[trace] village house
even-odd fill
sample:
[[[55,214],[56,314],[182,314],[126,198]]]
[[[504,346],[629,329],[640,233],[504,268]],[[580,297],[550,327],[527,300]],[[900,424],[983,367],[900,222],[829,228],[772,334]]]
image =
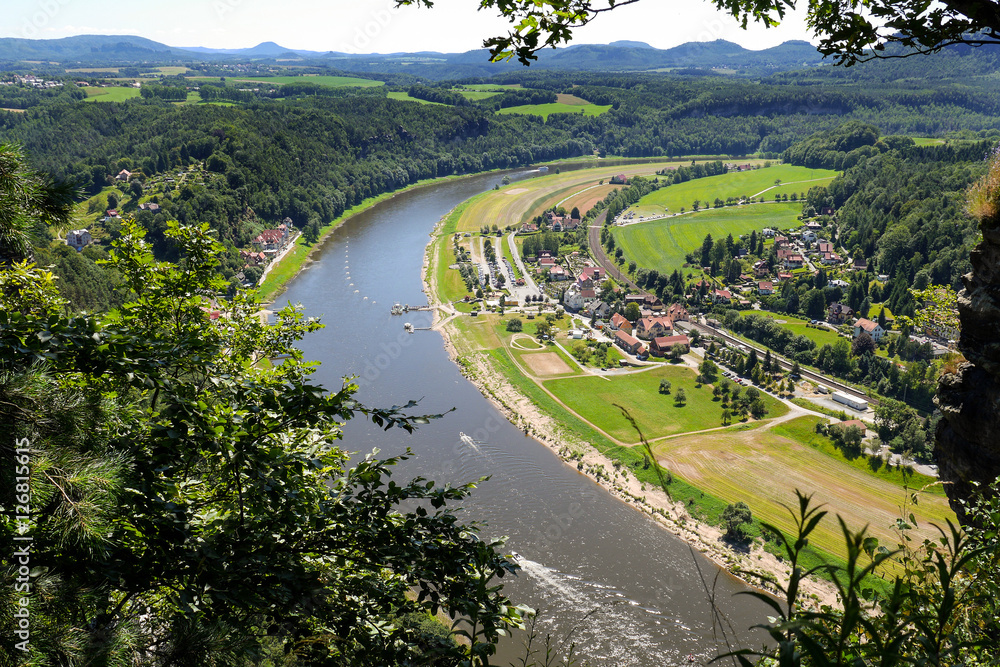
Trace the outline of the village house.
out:
[[[596,297],[596,292],[592,287],[588,288],[581,288],[579,281],[570,286],[563,297],[563,304],[568,310],[577,311],[581,310],[591,301]]]
[[[615,185],[623,184],[627,184],[628,181],[626,175],[622,173],[618,174],[610,178],[610,184]]]
[[[766,277],[770,275],[770,270],[768,266],[766,261],[760,260],[754,264],[753,270],[754,272],[754,276],[758,278],[762,278]]]
[[[626,295],[625,300],[625,304],[635,303],[637,305],[642,309],[647,309],[654,312],[661,311],[663,310],[663,304],[661,300],[654,295],[648,294],[637,294],[635,295]]]
[[[603,269],[599,267],[588,266],[583,268],[577,280],[589,280],[595,282],[599,282],[605,279],[606,275]]]
[[[562,281],[568,279],[569,276],[566,271],[562,266],[556,265],[549,269],[549,276],[551,280],[556,281]]]
[[[107,218],[118,218],[119,216],[119,211],[116,209],[110,209],[106,210],[105,214]]]
[[[781,281],[790,280],[794,277],[791,273],[785,272],[779,272],[778,275],[778,280]]]
[[[714,290],[712,293],[712,299],[714,303],[730,303],[732,297],[732,293],[728,290],[722,289],[724,290]]]
[[[128,182],[132,173],[127,170],[123,169],[116,175],[115,180]]]
[[[600,319],[606,319],[610,314],[611,309],[609,305],[602,301],[596,301],[589,304],[586,309],[587,315]]]
[[[524,234],[536,232],[538,231],[538,226],[534,223],[523,223],[520,228],[519,233]]]
[[[246,266],[266,264],[267,260],[266,255],[262,252],[257,252],[244,249],[240,251],[240,258],[244,261]]]
[[[828,314],[827,321],[832,324],[841,324],[853,317],[853,310],[848,306],[838,302],[834,302],[828,308]]]
[[[783,264],[786,269],[793,269],[802,268],[804,261],[804,257],[800,254],[792,254],[784,258]]]
[[[857,257],[854,259],[851,269],[857,271],[867,271],[868,266],[866,261],[864,257]]]
[[[665,336],[669,336],[673,334],[673,322],[667,317],[643,317],[637,323],[634,332],[637,337],[644,340],[650,340],[657,337]]]
[[[156,203],[149,202],[151,203],[145,203],[139,204],[138,209],[142,211],[148,211],[155,212],[160,210],[160,206]]]
[[[681,304],[674,303],[667,309],[666,316],[670,318],[673,322],[682,321],[689,321],[689,314],[687,309]]]
[[[684,335],[674,335],[672,336],[663,336],[654,338],[650,346],[650,351],[653,356],[662,357],[670,355],[673,345],[678,344],[685,346],[685,353],[690,352],[690,340],[688,336]]]
[[[609,322],[609,328],[614,331],[622,330],[632,335],[633,329],[632,324],[620,313],[615,313],[611,318]]]
[[[73,247],[78,251],[80,251],[93,240],[89,230],[85,229],[79,229],[67,232],[66,237],[66,244]]]
[[[642,344],[637,338],[623,331],[620,330],[615,332],[614,341],[617,346],[629,354],[636,354]]]
[[[863,332],[868,333],[877,344],[887,332],[877,323],[864,318],[858,318],[854,324],[854,331],[853,335],[855,339]]]
[[[762,281],[757,284],[758,294],[764,296],[773,294],[774,290],[773,287],[773,283],[769,281]]]
[[[815,232],[811,230],[807,229],[808,230],[803,231],[801,235],[802,240],[811,243],[815,242],[817,240],[817,236]]]

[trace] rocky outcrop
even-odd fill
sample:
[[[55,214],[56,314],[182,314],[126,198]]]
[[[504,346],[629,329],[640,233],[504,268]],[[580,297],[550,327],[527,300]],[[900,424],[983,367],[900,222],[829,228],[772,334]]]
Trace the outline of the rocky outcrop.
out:
[[[974,481],[985,487],[1000,476],[1000,228],[984,224],[983,240],[971,254],[972,272],[963,277],[964,289],[958,294],[958,307],[961,324],[959,349],[967,360],[954,372],[942,376],[936,401],[943,414],[936,433],[936,451],[941,479],[948,483],[947,492],[952,506],[962,519],[963,513],[959,500],[968,497],[974,490]]]

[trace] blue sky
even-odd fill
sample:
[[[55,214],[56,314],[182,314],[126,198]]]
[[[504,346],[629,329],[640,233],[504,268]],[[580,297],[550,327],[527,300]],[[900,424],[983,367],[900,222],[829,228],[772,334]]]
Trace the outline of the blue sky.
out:
[[[0,16],[0,37],[56,38],[82,34],[135,34],[174,46],[204,46],[220,48],[251,47],[263,41],[274,41],[285,47],[321,51],[369,52],[428,51],[458,52],[480,47],[484,37],[506,33],[507,23],[492,13],[477,11],[477,0],[437,0],[434,9],[394,8],[391,0],[189,0],[128,0],[119,3],[91,0],[3,0],[4,8]],[[777,28],[754,27],[744,32],[737,23],[704,0],[644,0],[636,5],[621,7],[577,32],[577,43],[604,43],[623,39],[643,41],[662,49],[690,41],[726,39],[753,49],[767,48],[791,39],[810,39],[800,10]]]

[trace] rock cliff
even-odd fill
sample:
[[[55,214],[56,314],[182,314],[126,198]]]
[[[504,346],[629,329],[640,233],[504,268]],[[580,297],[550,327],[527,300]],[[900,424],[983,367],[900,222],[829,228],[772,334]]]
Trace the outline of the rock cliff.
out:
[[[959,348],[966,360],[956,371],[942,376],[936,401],[944,416],[937,427],[935,450],[942,480],[949,483],[947,491],[953,508],[962,519],[963,513],[958,500],[969,497],[977,481],[984,487],[1000,476],[1000,187],[1000,158],[995,157],[989,175],[977,186],[986,201],[969,208],[980,220],[984,237],[971,254],[972,272],[963,277],[964,289],[957,295],[961,330]]]

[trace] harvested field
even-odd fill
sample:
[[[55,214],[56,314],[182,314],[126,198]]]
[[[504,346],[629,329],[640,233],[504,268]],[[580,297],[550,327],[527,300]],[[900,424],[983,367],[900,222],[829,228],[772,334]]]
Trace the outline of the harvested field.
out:
[[[532,373],[538,376],[546,376],[563,374],[573,372],[573,370],[556,352],[545,352],[541,353],[525,354],[521,356],[521,361],[528,366]]]

